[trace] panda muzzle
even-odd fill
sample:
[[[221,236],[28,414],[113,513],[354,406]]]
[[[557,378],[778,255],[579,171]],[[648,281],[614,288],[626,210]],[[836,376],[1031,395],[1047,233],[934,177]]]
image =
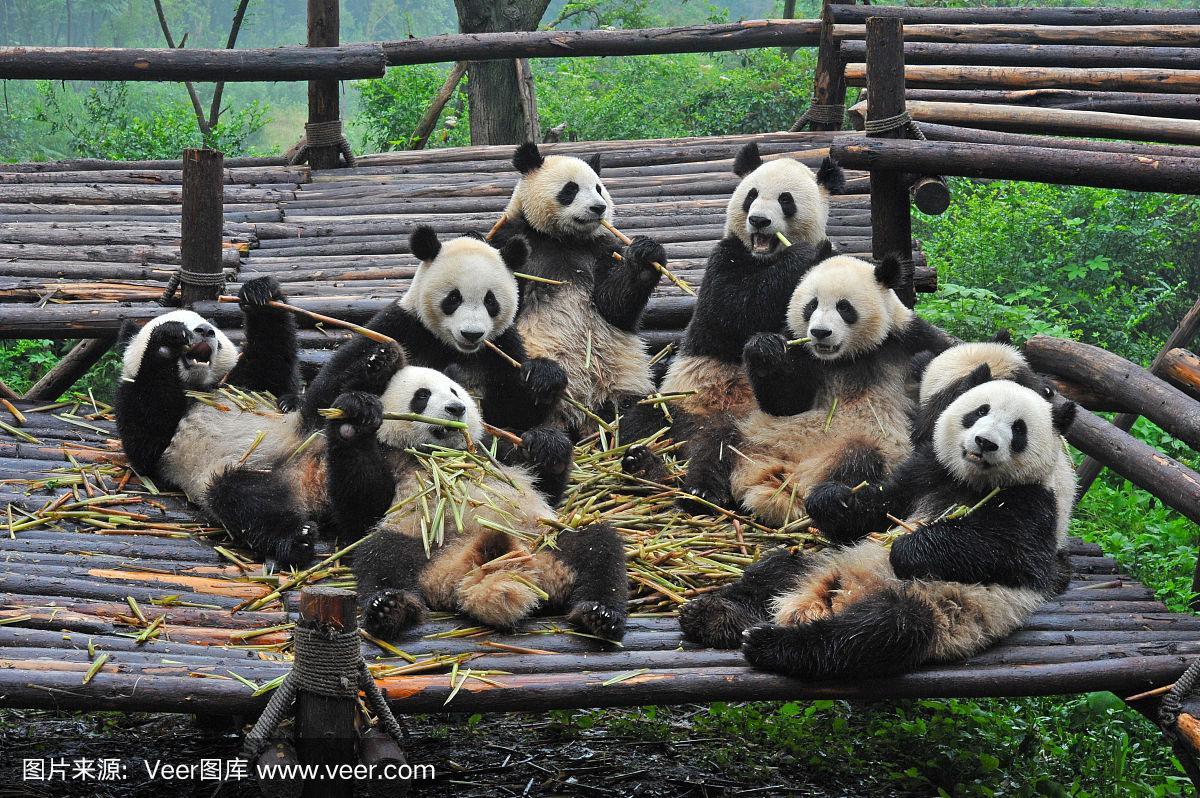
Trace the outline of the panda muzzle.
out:
[[[212,346],[207,341],[199,341],[188,348],[184,355],[185,362],[190,366],[201,363],[210,364],[213,352]]]

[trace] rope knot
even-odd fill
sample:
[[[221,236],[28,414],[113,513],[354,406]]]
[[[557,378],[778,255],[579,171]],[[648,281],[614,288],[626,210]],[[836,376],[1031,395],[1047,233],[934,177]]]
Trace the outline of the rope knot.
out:
[[[325,122],[311,122],[305,124],[305,134],[289,157],[289,165],[295,165],[305,162],[309,155],[309,147],[318,147],[337,146],[346,166],[351,167],[356,166],[356,159],[351,149],[350,143],[343,133],[342,120],[334,120]]]
[[[893,116],[872,120],[865,120],[864,129],[867,134],[876,134],[900,131],[904,133],[907,137],[919,140],[926,140],[924,135],[911,117],[910,113],[906,110]]]

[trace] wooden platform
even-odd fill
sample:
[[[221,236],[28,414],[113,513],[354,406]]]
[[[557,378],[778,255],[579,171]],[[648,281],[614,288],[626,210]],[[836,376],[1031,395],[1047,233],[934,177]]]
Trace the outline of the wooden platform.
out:
[[[253,690],[285,674],[290,666],[285,646],[297,596],[293,593],[262,611],[231,613],[232,607],[271,591],[247,553],[212,545],[231,545],[222,533],[207,528],[180,496],[154,494],[124,467],[104,408],[83,404],[30,413],[22,431],[38,442],[0,435],[0,706],[217,713],[253,712],[267,699]],[[1020,633],[964,665],[927,669],[893,679],[809,684],[748,669],[738,652],[703,650],[683,643],[673,614],[635,615],[621,649],[568,632],[558,618],[533,618],[518,635],[471,631],[467,621],[450,618],[433,621],[397,645],[413,663],[364,641],[363,652],[398,711],[441,711],[455,686],[462,685],[448,705],[452,710],[479,711],[761,699],[1032,695],[1112,690],[1123,696],[1172,682],[1200,650],[1200,618],[1169,613],[1146,588],[1124,575],[1095,546],[1073,541],[1075,576],[1069,591],[1045,606]],[[330,570],[321,584],[346,583],[345,571]],[[85,685],[88,669],[104,654],[109,658]],[[152,639],[136,640],[162,615]],[[449,674],[453,660],[459,660],[458,678]]]

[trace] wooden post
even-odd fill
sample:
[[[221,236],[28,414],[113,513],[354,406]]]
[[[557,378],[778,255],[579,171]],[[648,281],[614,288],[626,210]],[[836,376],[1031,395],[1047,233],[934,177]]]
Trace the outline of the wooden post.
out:
[[[222,267],[223,198],[224,188],[223,154],[217,150],[205,149],[186,149],[183,154],[182,182],[181,255],[182,268],[190,272],[211,275],[220,274]],[[186,307],[197,301],[214,299],[219,295],[220,284],[196,285],[183,280],[180,287],[182,304]]]
[[[340,0],[307,0],[307,46],[312,47],[335,47],[339,45],[340,29]],[[335,80],[313,80],[308,83],[309,110],[308,123],[332,122],[339,120],[339,82]],[[339,151],[337,145],[324,145],[314,148],[310,143],[308,151],[308,164],[313,169],[331,169],[338,167]]]
[[[845,105],[846,87],[844,73],[844,61],[841,55],[839,41],[832,36],[833,19],[831,6],[847,4],[853,0],[825,0],[822,11],[822,22],[814,83],[813,103],[819,105]],[[810,130],[839,130],[844,125],[813,121],[809,123]]]
[[[905,110],[904,87],[903,22],[900,18],[869,17],[866,24],[867,58],[867,81],[870,94],[867,115],[868,122],[896,116]],[[891,253],[907,260],[912,258],[910,202],[908,188],[902,172],[872,169],[870,173],[873,256],[877,261]],[[915,304],[915,291],[910,285],[897,290],[898,297],[909,307]],[[868,135],[886,138],[904,138],[904,132],[898,129]]]
[[[302,764],[333,767],[356,762],[357,733],[356,729],[357,701],[353,698],[337,698],[309,693],[301,686],[297,696],[295,717],[297,753]],[[301,625],[307,627],[332,627],[339,632],[357,630],[356,599],[354,592],[333,588],[314,587],[302,589],[300,601]],[[304,798],[351,798],[355,786],[352,780],[313,780],[305,783]],[[355,674],[345,674],[352,679]]]
[[[528,58],[515,59],[514,65],[518,76],[518,91],[523,109],[526,141],[537,142],[541,140],[540,129],[536,99],[536,88]]]

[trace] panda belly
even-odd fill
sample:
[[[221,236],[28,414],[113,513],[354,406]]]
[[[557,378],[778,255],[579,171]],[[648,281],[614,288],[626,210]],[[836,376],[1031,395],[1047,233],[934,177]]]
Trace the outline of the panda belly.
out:
[[[739,425],[742,442],[735,457],[731,478],[732,495],[747,509],[768,524],[781,526],[804,516],[804,498],[812,487],[831,478],[840,470],[853,470],[855,460],[882,461],[885,473],[911,453],[909,420],[912,404],[900,380],[885,380],[879,385],[854,397],[840,400],[831,415],[832,397],[825,397],[815,409],[792,416],[773,416],[755,408]]]
[[[255,413],[233,409],[225,411],[197,402],[188,411],[180,421],[171,442],[160,459],[159,472],[168,481],[182,490],[193,500],[200,500],[206,488],[214,477],[228,468],[239,464],[251,469],[274,469],[292,454],[304,439],[299,413]],[[260,430],[264,435],[262,440],[247,457]]]
[[[549,295],[530,295],[517,322],[529,356],[548,358],[558,363],[568,374],[568,396],[586,407],[597,410],[624,396],[645,396],[653,391],[649,362],[643,342],[636,334],[616,328],[599,315],[587,290],[577,285],[567,283]],[[567,405],[560,412],[562,420],[579,429],[583,426],[583,414]]]
[[[660,391],[664,394],[684,393],[689,395],[671,402],[672,407],[696,416],[704,416],[714,414],[729,414],[742,417],[754,408],[754,397],[744,365],[739,362],[730,362],[707,356],[682,354],[673,360],[664,378]]]

